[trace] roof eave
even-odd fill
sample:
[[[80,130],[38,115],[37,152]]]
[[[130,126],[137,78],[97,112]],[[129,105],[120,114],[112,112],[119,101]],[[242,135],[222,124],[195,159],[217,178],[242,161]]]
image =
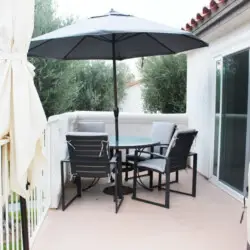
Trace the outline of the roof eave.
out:
[[[245,5],[249,3],[249,0],[231,0],[222,8],[216,12],[211,14],[211,17],[198,25],[195,29],[192,30],[192,33],[198,36],[202,35],[211,29],[217,24]]]

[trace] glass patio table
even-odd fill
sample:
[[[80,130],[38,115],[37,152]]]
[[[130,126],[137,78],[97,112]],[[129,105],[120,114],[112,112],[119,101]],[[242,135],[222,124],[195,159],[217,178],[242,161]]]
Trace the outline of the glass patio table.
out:
[[[160,142],[156,141],[149,137],[128,136],[119,136],[117,142],[115,136],[109,136],[109,144],[111,151],[112,151],[116,150],[120,156],[118,160],[119,160],[119,165],[121,166],[122,165],[121,150],[124,149],[130,150],[129,149],[141,150],[145,148],[151,148],[160,144]],[[119,194],[121,195],[128,194],[132,193],[132,188],[128,186],[124,186],[122,183],[122,167],[118,168],[120,170],[118,174],[118,184]],[[114,193],[114,186],[109,186],[104,189],[104,193],[111,195],[115,194]]]

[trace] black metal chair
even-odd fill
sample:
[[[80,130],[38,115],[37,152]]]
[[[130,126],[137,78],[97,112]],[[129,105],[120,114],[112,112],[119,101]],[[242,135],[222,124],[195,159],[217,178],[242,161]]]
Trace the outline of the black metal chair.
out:
[[[133,181],[133,192],[132,199],[155,205],[161,206],[169,209],[169,195],[170,191],[195,197],[196,195],[197,166],[197,153],[189,153],[194,140],[198,132],[195,130],[187,130],[185,131],[176,131],[176,132],[171,141],[165,155],[155,154],[157,153],[143,152],[153,156],[154,158],[139,162],[138,163],[135,156],[134,170]],[[143,199],[137,197],[137,173],[139,169],[148,170],[159,173],[158,190],[165,189],[165,203],[163,204],[150,201]],[[187,168],[187,160],[191,155],[193,158],[193,168],[192,189],[191,193],[182,192],[175,190],[170,190],[170,173],[178,171],[183,170]],[[162,173],[166,175],[166,179],[165,188],[162,188],[161,177]],[[136,151],[137,156],[141,151]]]
[[[62,196],[62,210],[64,211],[77,197],[81,197],[81,177],[92,178],[98,178],[109,177],[111,170],[111,165],[115,171],[115,192],[114,196],[115,208],[116,214],[120,207],[123,200],[123,196],[119,193],[118,181],[120,179],[118,175],[121,171],[120,170],[121,166],[119,157],[121,157],[119,154],[111,159],[110,160],[109,151],[108,135],[105,133],[83,132],[69,132],[66,136],[68,147],[69,155],[69,159],[61,161],[61,174]],[[66,162],[70,163],[72,176],[77,189],[76,195],[66,204],[65,201],[65,190],[64,167]]]
[[[161,142],[159,146],[151,147],[152,148],[145,150],[152,153],[163,154],[166,152],[166,149],[170,142],[175,132],[177,127],[176,124],[168,122],[162,121],[156,121],[155,123],[154,121],[152,125],[151,136],[153,140]],[[135,159],[135,152],[130,154],[128,150],[126,152],[126,164],[125,162],[126,170],[125,181],[129,181],[128,180],[133,178],[134,177],[129,178],[128,176],[128,172],[134,169],[133,168],[133,167]],[[149,153],[139,152],[137,158],[137,162],[147,160],[154,157],[152,156],[154,155],[147,154]],[[138,174],[139,178],[149,176],[149,188],[153,189],[153,172],[149,170],[147,174]],[[176,182],[178,182],[178,170],[176,173]],[[140,172],[144,172],[143,168]]]

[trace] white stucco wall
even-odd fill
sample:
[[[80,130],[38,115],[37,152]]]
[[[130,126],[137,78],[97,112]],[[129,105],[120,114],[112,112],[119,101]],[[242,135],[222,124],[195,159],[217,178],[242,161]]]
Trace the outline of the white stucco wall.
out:
[[[199,132],[196,144],[196,150],[198,154],[198,170],[207,177],[212,177],[213,152],[214,146],[214,135],[215,113],[215,62],[217,58],[237,52],[250,47],[250,9],[248,9],[243,12],[236,13],[228,20],[223,23],[218,24],[217,27],[207,32],[205,36],[200,37],[209,43],[209,47],[204,49],[195,50],[188,53],[187,90],[187,111],[189,122],[189,127],[195,127]]]
[[[136,85],[129,87],[126,90],[126,96],[123,102],[120,106],[121,111],[125,112],[134,113],[144,113],[143,108],[143,102],[141,92],[141,84],[136,84]]]
[[[188,56],[187,85],[187,105],[188,123],[189,127],[196,128],[199,132],[195,147],[198,154],[198,168],[201,173],[208,177],[209,175],[209,153],[207,153],[211,151],[210,145],[211,147],[211,118],[212,94],[209,78],[209,62],[208,49],[204,49],[193,53]],[[202,60],[202,63],[199,62]]]

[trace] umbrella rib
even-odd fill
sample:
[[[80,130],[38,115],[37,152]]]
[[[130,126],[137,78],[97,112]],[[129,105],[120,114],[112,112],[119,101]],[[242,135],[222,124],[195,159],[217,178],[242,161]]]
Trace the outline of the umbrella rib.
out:
[[[73,46],[72,50],[71,48],[70,51],[62,58],[65,59],[66,59],[78,45],[87,37],[83,37]]]
[[[74,50],[78,47],[80,43],[82,43],[83,40],[89,37],[90,38],[92,38],[100,41],[109,42],[109,43],[112,42],[108,39],[104,37],[88,36],[84,36],[86,37],[82,37],[75,45],[63,58],[63,59],[67,59],[67,58],[72,52]]]
[[[207,45],[205,46],[209,46],[208,43],[205,42],[201,40],[191,36],[185,35],[187,34],[182,34],[182,36],[184,36],[192,40],[194,40],[201,43],[202,44]]]
[[[113,41],[111,40],[110,40],[102,36],[97,37],[99,36],[87,36],[95,39],[96,39],[100,41],[102,41],[111,43]]]
[[[133,34],[122,39],[117,41],[117,43],[120,42],[122,42],[129,39],[140,35],[144,33],[136,33],[134,34]]]
[[[125,37],[129,34],[128,33],[124,33],[123,35],[122,33],[120,37],[118,37],[117,42],[122,41],[124,37]]]
[[[175,54],[175,51],[174,51],[164,44],[151,35],[152,34],[147,33],[145,34],[160,45],[166,49],[170,51],[170,52]]]
[[[43,45],[52,40],[53,39],[49,39],[40,44],[36,46],[35,46],[28,51],[32,51],[32,50],[37,48]]]

